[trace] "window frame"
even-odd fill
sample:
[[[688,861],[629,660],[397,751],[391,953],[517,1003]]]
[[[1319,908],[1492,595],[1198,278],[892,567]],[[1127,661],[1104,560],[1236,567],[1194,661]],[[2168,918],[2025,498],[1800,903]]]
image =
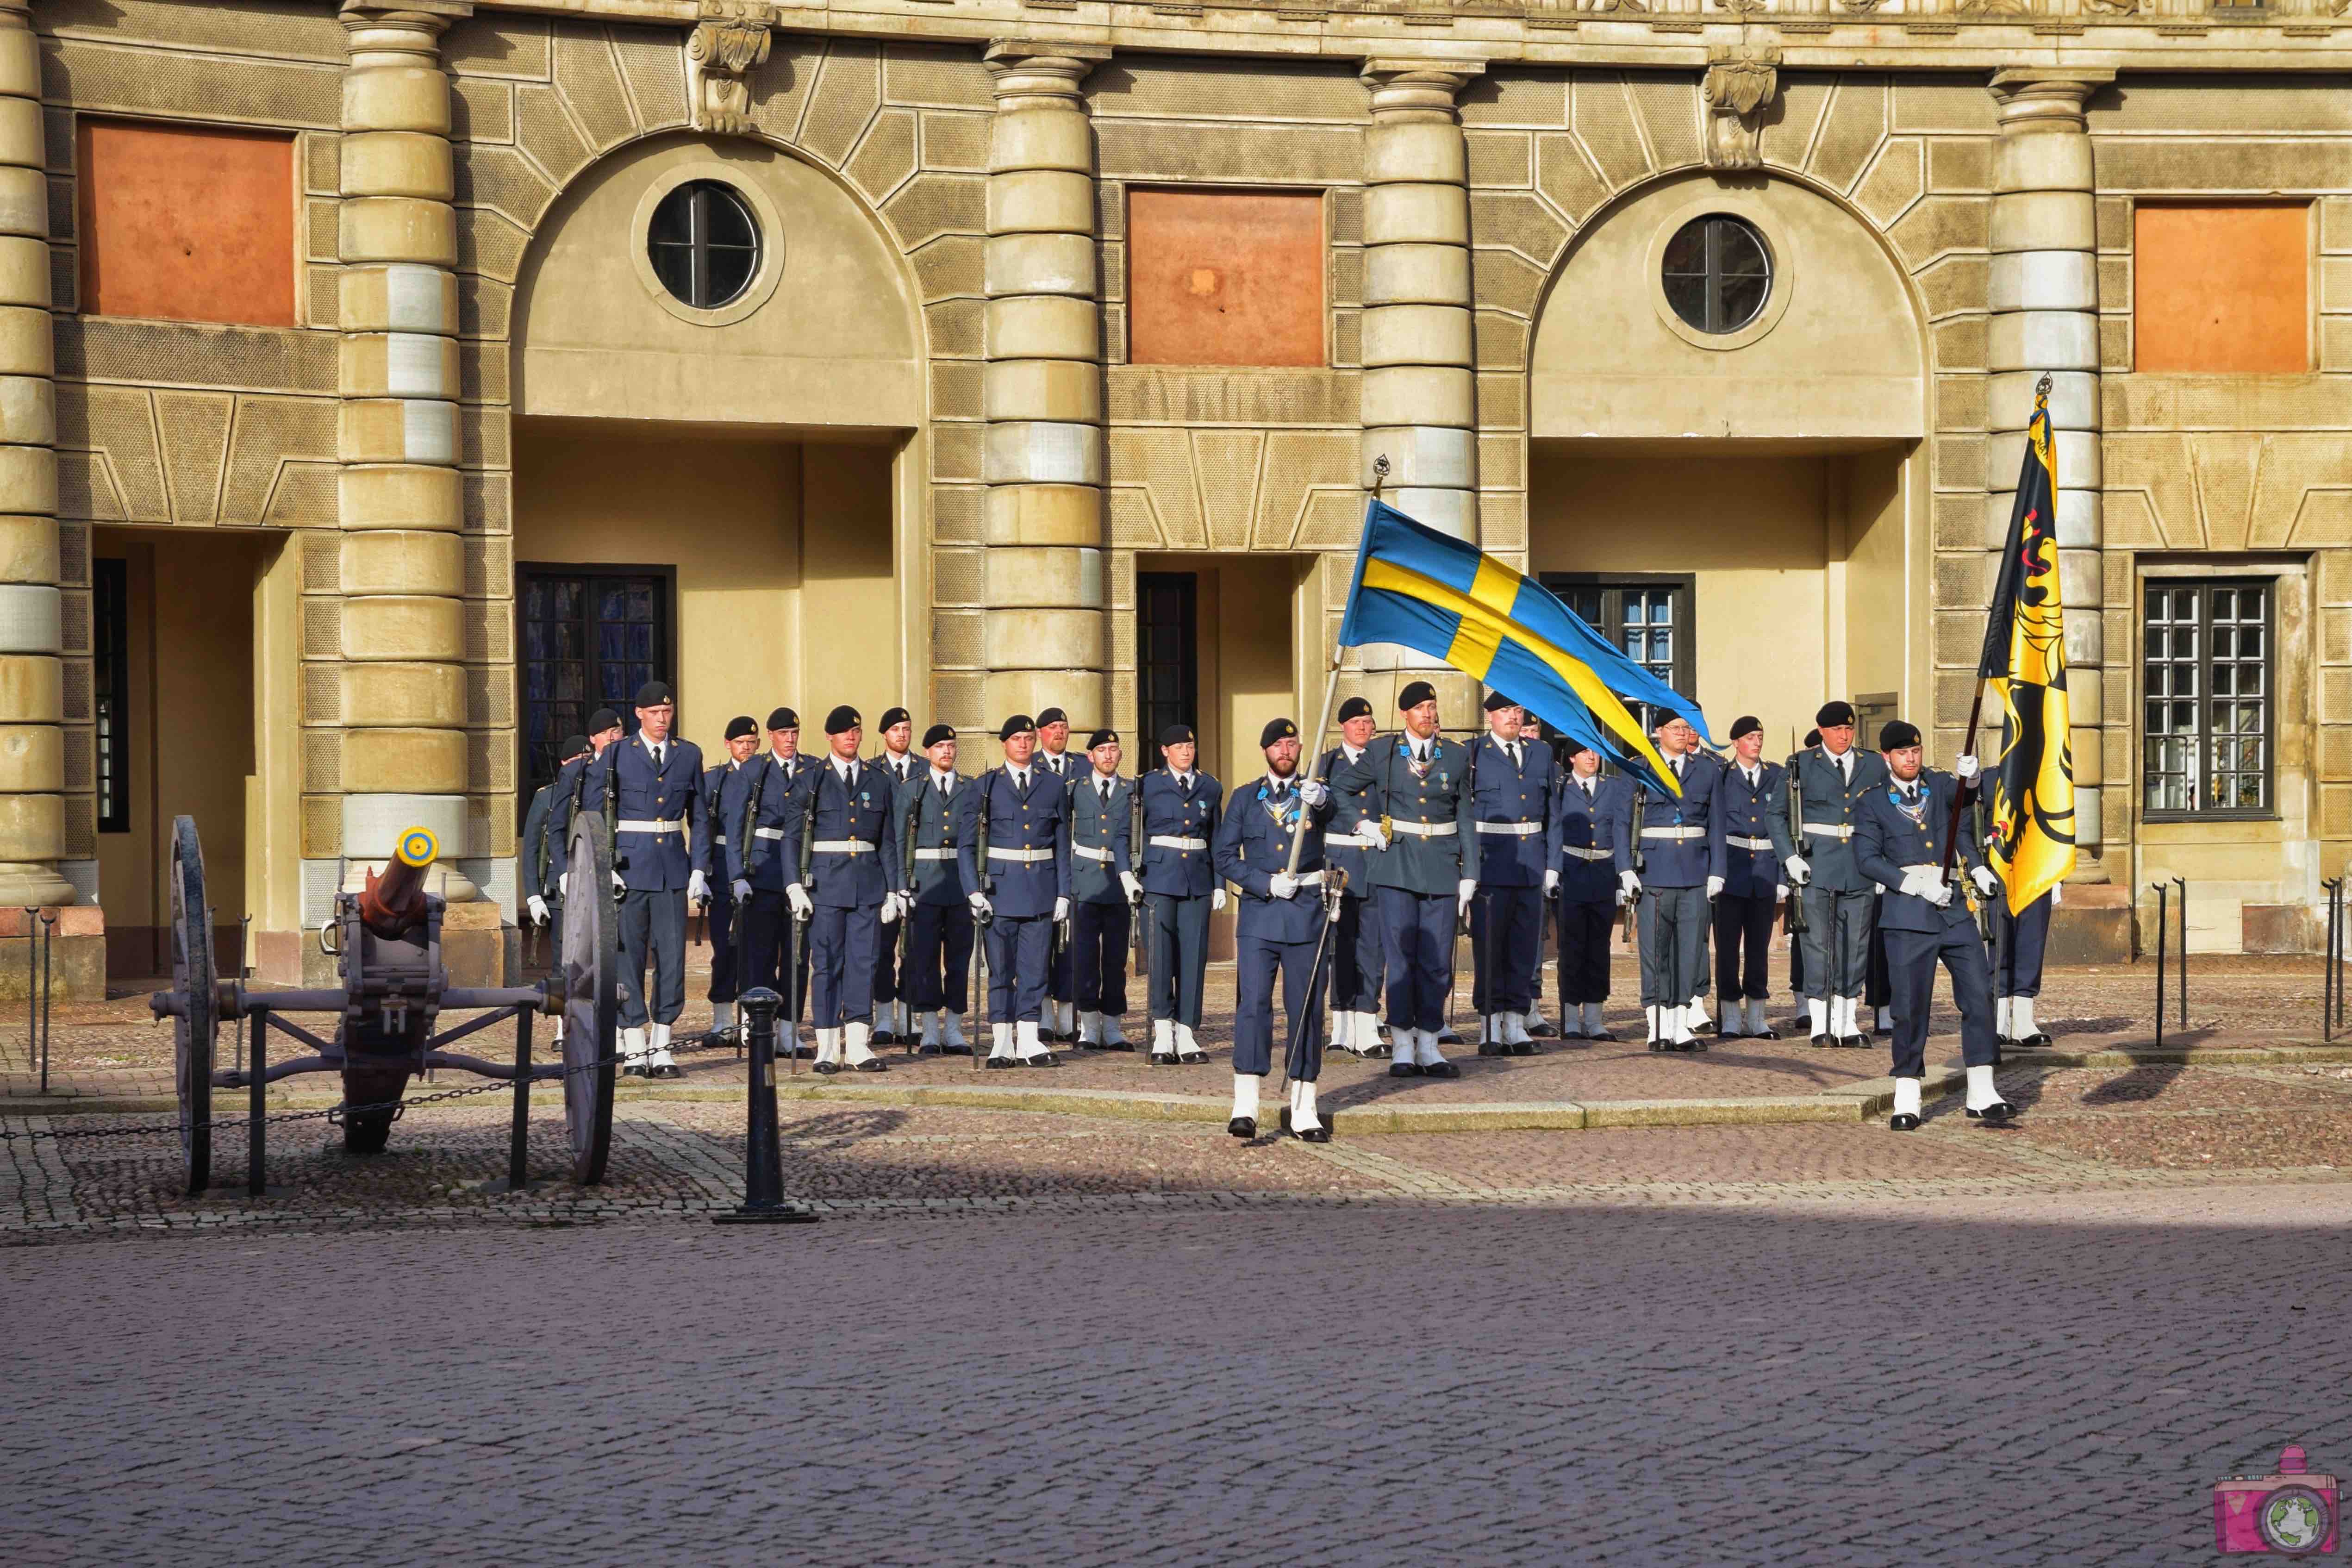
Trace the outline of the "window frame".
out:
[[[1692,692],[1696,680],[1696,574],[1556,572],[1541,574],[1539,581],[1580,616],[1570,595],[1578,591],[1598,591],[1601,596],[1602,623],[1595,627],[1621,654],[1625,650],[1621,637],[1623,626],[1622,595],[1628,590],[1647,591],[1664,587],[1674,593],[1676,619],[1672,623],[1678,635],[1673,661],[1674,672],[1668,682],[1677,692]]]
[[[2135,804],[2142,822],[2151,824],[2278,820],[2277,755],[2281,710],[2278,688],[2281,665],[2278,626],[2282,578],[2273,574],[2242,574],[2149,575],[2142,580],[2137,616],[2138,633],[2135,683],[2137,704],[2135,724],[2137,759]],[[2185,809],[2159,807],[2149,805],[2149,755],[2152,734],[2147,722],[2150,662],[2146,642],[2150,629],[2150,595],[2194,589],[2198,595],[2196,668],[2200,686],[2192,705],[2196,717],[2191,787],[2201,797],[2210,784],[2212,671],[2212,602],[2217,589],[2255,589],[2263,592],[2263,689],[2261,695],[2263,754],[2261,806],[2218,808],[2205,805]]]
[[[697,311],[723,310],[741,300],[757,284],[765,262],[767,240],[757,207],[740,189],[728,181],[705,176],[684,180],[663,194],[648,216],[643,244],[656,278],[678,303]],[[731,252],[749,251],[749,264],[738,287],[724,298],[710,299],[712,240],[709,237],[709,204],[721,195],[737,209],[751,237],[749,247],[730,245],[717,247]],[[657,252],[682,249],[688,265],[689,294],[679,294],[664,279]],[[664,208],[683,195],[688,214],[686,237],[683,240],[659,239],[656,229]]]
[[[651,579],[656,585],[659,606],[652,662],[657,671],[674,670],[678,612],[676,568],[668,565],[533,561],[516,563],[514,570],[514,648],[517,696],[517,819],[519,824],[538,787],[551,779],[535,776],[532,766],[531,705],[526,668],[529,665],[527,594],[531,578],[584,578],[592,587],[599,581]],[[592,637],[583,642],[584,681],[581,720],[606,700],[598,694],[597,669],[601,663]],[[617,707],[626,735],[634,735],[638,726],[632,708],[624,700]],[[685,691],[674,675],[656,674],[679,690],[682,724]]]
[[[1711,209],[1683,221],[1667,237],[1664,254],[1669,254],[1683,233],[1695,226],[1701,227],[1703,264],[1698,273],[1668,271],[1662,258],[1657,282],[1671,310],[1687,326],[1712,338],[1732,337],[1759,321],[1769,307],[1777,281],[1776,259],[1769,238],[1756,224],[1740,214]],[[1738,322],[1721,322],[1724,288],[1734,275],[1726,272],[1722,241],[1723,226],[1734,226],[1753,245],[1762,260],[1762,289],[1752,310]],[[1702,321],[1692,321],[1675,301],[1672,281],[1694,279],[1700,285]]]
[[[92,706],[97,831],[102,834],[128,834],[132,830],[131,792],[131,717],[130,710],[129,560],[100,556],[90,560],[93,674]]]
[[[1200,573],[1186,571],[1139,570],[1135,574],[1137,709],[1139,733],[1136,754],[1138,778],[1163,765],[1158,736],[1163,726],[1153,710],[1156,704],[1171,707],[1166,721],[1192,727],[1197,740],[1200,729]],[[1156,590],[1173,592],[1178,601],[1178,618],[1174,625],[1180,646],[1173,661],[1151,658],[1149,638],[1159,623],[1150,616],[1148,607]],[[1173,663],[1179,689],[1171,700],[1155,691],[1145,672],[1151,667]]]

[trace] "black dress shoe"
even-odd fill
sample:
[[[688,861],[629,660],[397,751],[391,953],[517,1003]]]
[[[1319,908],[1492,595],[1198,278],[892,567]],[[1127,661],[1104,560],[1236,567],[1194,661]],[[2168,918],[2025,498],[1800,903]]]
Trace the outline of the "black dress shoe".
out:
[[[816,1051],[813,1045],[802,1044],[794,1047],[790,1054],[798,1059],[804,1060],[814,1060]]]
[[[857,1063],[855,1070],[863,1073],[878,1073],[890,1071],[888,1064],[877,1057]]]
[[[1392,1056],[1392,1046],[1383,1043],[1375,1043],[1360,1047],[1358,1054],[1365,1059],[1374,1060],[1388,1059]]]
[[[1525,1041],[1512,1042],[1506,1048],[1508,1054],[1514,1057],[1528,1057],[1537,1054],[1537,1048],[1531,1038]]]
[[[1424,1070],[1419,1066],[1409,1062],[1392,1061],[1388,1069],[1388,1076],[1400,1079],[1423,1076]]]
[[[1778,1040],[1782,1037],[1779,1032],[1768,1026],[1759,1033],[1746,1037],[1762,1040]]]
[[[1303,1142],[1315,1143],[1327,1143],[1331,1140],[1328,1127],[1319,1123],[1316,1127],[1301,1131],[1294,1128],[1290,1110],[1286,1106],[1280,1115],[1280,1130],[1284,1134],[1295,1137]]]
[[[914,1053],[918,1058],[935,1057],[945,1054],[944,1048],[937,1043],[919,1045],[915,1047]]]
[[[1921,1119],[1918,1115],[1910,1113],[1896,1113],[1891,1116],[1887,1124],[1891,1131],[1908,1132],[1916,1130],[1919,1127]]]
[[[1601,1042],[1615,1042],[1619,1037],[1605,1028],[1582,1037],[1589,1041]]]
[[[1062,1065],[1060,1058],[1053,1052],[1042,1052],[1035,1056],[1021,1058],[1021,1065],[1028,1068],[1057,1068]]]
[[[1980,1121],[1989,1126],[2004,1126],[2011,1121],[2015,1113],[2014,1107],[2004,1101],[1997,1100],[1990,1105],[1980,1110],[1970,1108],[1966,1110],[1967,1117],[1971,1120]]]
[[[1836,1043],[1842,1047],[1859,1049],[1868,1047],[1869,1042],[1864,1036],[1853,1035],[1841,1037]]]
[[[633,1078],[650,1078],[652,1069],[639,1064],[631,1064],[622,1068],[622,1076]]]
[[[836,1062],[823,1061],[814,1064],[813,1069],[816,1074],[829,1077],[843,1071],[843,1064]]]
[[[1257,1135],[1257,1123],[1254,1117],[1237,1116],[1229,1120],[1227,1131],[1234,1137],[1244,1140],[1254,1140]]]
[[[894,1031],[877,1029],[872,1032],[869,1044],[877,1047],[901,1043],[900,1038]]]
[[[984,1070],[1010,1070],[1017,1065],[1013,1058],[992,1056],[983,1060],[982,1067]]]
[[[1459,1066],[1453,1062],[1442,1060],[1433,1065],[1423,1065],[1419,1069],[1423,1076],[1440,1079],[1459,1079],[1461,1075]]]
[[[1450,1025],[1441,1028],[1438,1034],[1438,1043],[1442,1045],[1459,1045],[1463,1043],[1460,1036]]]
[[[1532,1038],[1554,1038],[1562,1037],[1562,1033],[1559,1027],[1546,1020],[1539,1020],[1528,1026],[1528,1032]]]
[[[1177,1064],[1178,1058],[1173,1053],[1164,1053],[1154,1051],[1148,1055],[1148,1065],[1153,1067],[1171,1067]]]
[[[1131,1053],[1137,1050],[1137,1046],[1131,1041],[1121,1040],[1118,1042],[1099,1044],[1097,1048],[1108,1051]]]
[[[1647,1043],[1648,1049],[1653,1052],[1665,1052],[1674,1048],[1671,1043],[1664,1039],[1653,1037]]]
[[[1816,1047],[1827,1048],[1837,1043],[1829,1035],[1817,1033],[1810,1036],[1810,1044]]]
[[[2048,1047],[2055,1044],[2049,1033],[2038,1030],[2032,1034],[2010,1043],[2025,1047]]]
[[[1709,1044],[1704,1037],[1696,1037],[1683,1044],[1683,1048],[1687,1051],[1703,1052],[1709,1050]]]
[[[647,1071],[648,1078],[665,1079],[681,1079],[686,1076],[681,1068],[673,1063],[654,1067]]]
[[[935,1047],[927,1047],[924,1054],[931,1054],[935,1050],[937,1054],[943,1056],[961,1056],[968,1057],[973,1054],[973,1047],[969,1044],[959,1045],[944,1044]]]
[[[1177,1065],[1187,1066],[1204,1065],[1209,1059],[1204,1052],[1196,1050],[1189,1052],[1180,1052],[1174,1058]]]
[[[1508,1054],[1508,1047],[1499,1042],[1482,1041],[1477,1047],[1477,1055],[1483,1058],[1496,1057]]]

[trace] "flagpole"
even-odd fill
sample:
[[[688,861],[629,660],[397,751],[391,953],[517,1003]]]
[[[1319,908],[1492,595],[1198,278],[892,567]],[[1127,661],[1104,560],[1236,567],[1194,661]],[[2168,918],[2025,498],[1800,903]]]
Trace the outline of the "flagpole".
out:
[[[1328,727],[1341,672],[1342,660],[1339,647],[1335,642],[1328,661],[1328,679],[1318,723],[1312,734],[1312,750],[1307,777],[1308,783],[1318,782],[1323,753],[1323,738]],[[1287,875],[1296,876],[1302,855],[1305,830],[1312,812],[1302,805],[1301,821],[1293,835],[1286,868]],[[1391,465],[1385,452],[1376,456],[1373,465],[1373,496],[1376,500]]]

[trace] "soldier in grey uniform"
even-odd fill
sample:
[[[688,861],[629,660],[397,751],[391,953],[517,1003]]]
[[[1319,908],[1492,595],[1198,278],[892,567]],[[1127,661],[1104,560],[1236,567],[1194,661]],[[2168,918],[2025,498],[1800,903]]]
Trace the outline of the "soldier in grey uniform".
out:
[[[1658,750],[1680,789],[1679,796],[1636,781],[1613,837],[1621,887],[1637,902],[1643,989],[1651,1050],[1705,1050],[1706,1045],[1694,1035],[1688,1000],[1706,986],[1706,937],[1711,900],[1725,884],[1726,848],[1717,801],[1723,764],[1697,749],[1696,732],[1677,714],[1661,710],[1653,734]],[[1633,862],[1633,846],[1638,836],[1645,866],[1637,873]]]
[[[1954,1003],[1960,1016],[1968,1117],[1999,1127],[2014,1112],[1999,1096],[1994,1075],[1998,1058],[1990,984],[1978,932],[1965,900],[1946,878],[1942,861],[1957,804],[1961,830],[1956,854],[1981,895],[1991,896],[2000,886],[1977,852],[1965,816],[1979,774],[1977,758],[1961,755],[1952,774],[1924,769],[1920,731],[1899,719],[1881,730],[1882,777],[1855,806],[1854,859],[1860,873],[1885,888],[1885,923],[1894,1012],[1894,1105],[1889,1128],[1907,1132],[1920,1125],[1925,1047],[1937,963],[1949,973]]]
[[[739,971],[749,984],[776,989],[788,984],[789,1016],[779,1029],[779,1049],[803,1058],[813,1053],[800,1042],[797,1026],[808,1008],[810,943],[801,941],[792,975],[783,974],[784,953],[791,948],[793,921],[784,889],[797,877],[797,865],[787,866],[781,852],[788,810],[797,781],[816,764],[798,753],[799,721],[793,709],[778,707],[766,719],[770,752],[731,777],[720,805],[729,823],[728,864],[731,890],[744,913],[738,950]]]
[[[705,908],[712,955],[707,998],[713,1007],[709,1039],[731,1039],[735,1026],[735,1000],[740,989],[739,943],[744,916],[737,911],[727,870],[729,832],[723,808],[727,782],[753,762],[759,746],[759,726],[750,715],[740,715],[730,721],[724,732],[725,758],[703,773],[702,841],[695,859],[710,873],[711,897]]]
[[[1327,868],[1344,877],[1339,922],[1332,935],[1330,996],[1333,1012],[1331,1048],[1370,1058],[1387,1057],[1390,1048],[1381,1039],[1379,1026],[1383,966],[1381,912],[1370,878],[1367,851],[1374,840],[1355,832],[1327,831],[1323,839]],[[1324,754],[1316,775],[1327,782],[1361,758],[1374,736],[1378,723],[1370,702],[1359,695],[1343,700],[1339,710],[1339,744]]]
[[[1118,732],[1106,729],[1093,731],[1087,744],[1090,767],[1071,784],[1069,805],[1072,866],[1072,895],[1067,951],[1072,960],[1078,1043],[1110,1050],[1133,1051],[1119,1024],[1127,1006],[1127,956],[1131,930],[1131,906],[1143,890],[1133,868],[1132,837],[1136,790],[1117,773],[1124,752]]]
[[[1557,772],[1549,748],[1522,739],[1519,706],[1499,692],[1490,692],[1484,704],[1491,731],[1473,745],[1474,832],[1480,837],[1478,890],[1471,910],[1471,935],[1475,957],[1474,1007],[1482,1019],[1479,1055],[1534,1055],[1536,1047],[1527,1026],[1530,972],[1540,969],[1542,915],[1559,881],[1558,841],[1551,817]]]
[[[955,828],[970,777],[957,773],[958,739],[952,726],[935,723],[923,736],[928,766],[899,788],[901,824],[910,817],[914,824],[912,862],[906,869],[913,901],[909,915],[907,973],[901,979],[921,1020],[920,1053],[970,1055],[972,1048],[961,1026],[967,1009],[975,925],[956,869]]]
[[[1034,765],[1035,723],[1026,713],[1010,716],[999,729],[1005,759],[966,789],[956,829],[959,870],[969,905],[984,928],[992,1047],[986,1068],[1058,1067],[1060,1061],[1040,1043],[1039,1022],[1045,1005],[1051,926],[1068,918],[1070,863],[1066,787]]]
[[[557,777],[535,792],[525,817],[520,850],[520,880],[525,895],[526,912],[533,924],[550,929],[551,968],[560,968],[562,961],[562,896],[559,885],[568,854],[568,845],[551,834],[557,789],[572,772],[572,763],[593,754],[585,735],[572,735],[562,741]],[[562,1039],[563,1014],[556,1014],[556,1038]]]
[[[560,903],[568,877],[567,859],[572,817],[584,803],[588,770],[625,732],[620,716],[612,709],[599,709],[590,713],[586,736],[587,756],[576,755],[562,765],[550,789],[550,808],[546,834],[553,851]]]
[[[1614,869],[1613,835],[1630,812],[1631,780],[1624,773],[1602,778],[1600,755],[1590,744],[1570,742],[1567,775],[1556,792],[1553,811],[1559,877],[1555,896],[1563,1037],[1611,1042],[1616,1037],[1605,1027],[1602,1008],[1611,989],[1609,943],[1615,926],[1615,910],[1628,900]]]
[[[1534,970],[1528,983],[1529,1004],[1525,1016],[1527,1031],[1533,1039],[1560,1037],[1561,1031],[1549,1021],[1542,1007],[1545,941],[1551,933],[1550,908],[1553,900],[1549,894],[1543,900],[1546,911],[1537,941]],[[1523,710],[1521,738],[1531,746],[1541,746],[1551,754],[1555,783],[1564,783],[1567,776],[1567,760],[1559,744],[1548,736],[1540,721],[1533,712]]]
[[[1727,1037],[1779,1039],[1764,1015],[1769,987],[1769,946],[1774,916],[1790,893],[1780,868],[1793,846],[1787,826],[1786,770],[1761,761],[1762,725],[1749,714],[1735,721],[1729,731],[1734,753],[1725,769],[1718,796],[1727,848],[1727,880],[1714,905],[1717,994],[1721,1012],[1720,1033]]]
[[[634,738],[609,748],[591,765],[585,792],[612,825],[619,898],[619,942],[622,961],[621,1044],[625,1074],[653,1078],[682,1078],[670,1055],[671,1030],[683,1005],[686,913],[688,903],[709,901],[708,871],[693,858],[702,838],[701,752],[691,742],[671,736],[676,712],[673,691],[666,682],[651,681],[639,688],[633,701],[640,730]],[[648,997],[645,978],[650,963],[655,988]]]
[[[1163,730],[1159,740],[1165,763],[1138,782],[1144,841],[1137,864],[1149,942],[1149,1002],[1154,1034],[1148,1060],[1154,1066],[1202,1064],[1207,1058],[1193,1035],[1201,1021],[1210,915],[1225,908],[1224,882],[1215,875],[1210,847],[1223,812],[1219,781],[1195,767],[1198,743],[1191,728],[1178,724]]]
[[[1080,1037],[1076,1019],[1073,950],[1069,941],[1059,942],[1048,978],[1047,999],[1039,1036],[1046,1042],[1077,1042]],[[1038,746],[1034,760],[1038,769],[1059,781],[1066,791],[1076,784],[1087,770],[1085,759],[1067,750],[1071,726],[1065,710],[1048,706],[1036,716]]]
[[[1854,747],[1855,714],[1850,703],[1833,700],[1816,712],[1821,743],[1791,756],[1787,769],[1798,805],[1799,836],[1783,864],[1804,905],[1803,960],[1811,1044],[1862,1048],[1867,1042],[1857,1015],[1866,987],[1874,923],[1874,883],[1856,867],[1852,846],[1855,808],[1865,795],[1886,782],[1885,761]]]
[[[862,719],[855,709],[841,704],[824,721],[829,754],[796,780],[783,826],[781,857],[787,870],[786,900],[795,915],[808,920],[813,1018],[818,1039],[815,1069],[828,1075],[846,1068],[866,1073],[889,1070],[871,1048],[873,952],[902,911],[896,785],[885,771],[861,760]]]
[[[886,931],[877,952],[872,992],[874,1010],[873,1042],[877,1045],[908,1043],[914,1032],[911,1014],[898,974],[898,942]],[[923,771],[925,763],[911,752],[912,724],[910,712],[901,706],[886,709],[877,724],[883,748],[871,763],[888,777],[894,794]]]

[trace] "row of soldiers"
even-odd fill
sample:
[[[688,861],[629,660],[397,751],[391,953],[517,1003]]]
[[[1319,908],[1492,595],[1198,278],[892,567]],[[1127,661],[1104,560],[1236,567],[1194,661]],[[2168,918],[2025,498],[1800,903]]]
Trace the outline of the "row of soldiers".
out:
[[[780,984],[788,950],[801,954],[788,994],[809,1005],[818,1071],[888,1070],[872,1047],[902,1039],[929,1052],[971,1053],[962,1026],[974,946],[986,961],[992,1068],[1058,1066],[1050,1043],[1123,1049],[1129,941],[1148,945],[1152,1064],[1197,1064],[1209,917],[1240,889],[1234,1126],[1255,1131],[1255,1082],[1269,1069],[1273,984],[1282,977],[1293,1024],[1289,1127],[1311,1133],[1321,1028],[1304,1029],[1306,959],[1328,922],[1333,1047],[1390,1058],[1392,1077],[1459,1076],[1443,1053],[1459,925],[1469,929],[1481,1054],[1531,1054],[1538,1033],[1542,936],[1548,918],[1557,931],[1563,1035],[1607,1040],[1608,944],[1619,910],[1631,907],[1641,936],[1643,1003],[1652,1049],[1702,1049],[1710,935],[1725,1036],[1778,1037],[1763,1018],[1769,928],[1794,889],[1806,916],[1799,954],[1814,1044],[1862,1043],[1860,1020],[1883,900],[1854,842],[1863,808],[1892,775],[1887,759],[1859,754],[1848,705],[1824,706],[1818,738],[1782,766],[1761,762],[1762,727],[1750,716],[1732,725],[1732,757],[1717,759],[1678,715],[1660,714],[1654,736],[1678,794],[1603,769],[1591,747],[1545,745],[1522,710],[1499,693],[1486,700],[1486,734],[1469,743],[1441,735],[1434,690],[1417,680],[1400,692],[1401,730],[1382,737],[1363,698],[1339,709],[1340,740],[1304,779],[1297,725],[1277,720],[1260,737],[1267,771],[1226,797],[1181,725],[1159,736],[1164,763],[1136,780],[1120,775],[1121,737],[1103,729],[1073,754],[1066,714],[1013,715],[1000,728],[1001,766],[961,773],[954,730],[935,724],[915,753],[911,716],[897,707],[882,715],[880,753],[864,758],[861,717],[845,706],[827,715],[825,754],[804,758],[793,710],[727,726],[727,760],[706,770],[694,745],[670,737],[675,700],[660,681],[637,692],[638,733],[624,745],[617,714],[597,712],[526,818],[523,881],[531,919],[560,923],[565,878],[555,854],[577,809],[603,809],[614,832],[624,954],[623,1050],[630,1072],[677,1077],[669,1034],[682,1005],[686,910],[698,906],[710,919],[714,1028],[730,1029],[736,989]]]

